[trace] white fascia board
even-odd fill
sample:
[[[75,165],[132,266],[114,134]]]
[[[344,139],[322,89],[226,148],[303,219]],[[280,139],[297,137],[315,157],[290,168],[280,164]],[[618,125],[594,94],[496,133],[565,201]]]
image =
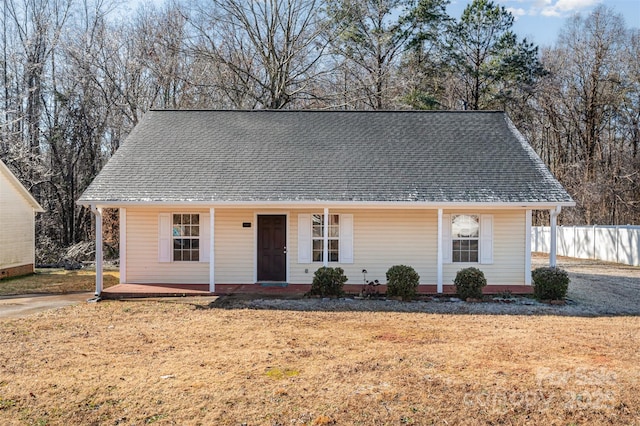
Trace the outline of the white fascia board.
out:
[[[405,209],[481,209],[485,210],[496,209],[511,209],[515,210],[532,209],[548,210],[559,206],[566,207],[575,206],[575,202],[533,202],[521,203],[499,202],[492,203],[484,202],[449,202],[445,203],[431,202],[391,202],[327,201],[230,201],[226,202],[212,201],[82,201],[77,203],[81,205],[108,208],[129,207],[134,206],[163,208],[172,206],[238,208],[294,208],[298,209],[323,207],[336,208],[396,209],[400,208]]]
[[[35,213],[42,213],[46,211],[42,207],[20,181],[0,159],[0,172],[5,175],[6,179],[12,184],[23,197],[32,207]]]

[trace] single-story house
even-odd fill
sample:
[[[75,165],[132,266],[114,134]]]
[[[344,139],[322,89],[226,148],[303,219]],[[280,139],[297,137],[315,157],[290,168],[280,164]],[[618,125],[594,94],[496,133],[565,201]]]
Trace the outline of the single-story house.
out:
[[[420,275],[420,292],[451,292],[456,271],[472,265],[481,269],[489,282],[486,291],[531,292],[530,254],[532,210],[546,209],[552,212],[552,227],[562,206],[574,206],[573,200],[502,111],[272,111],[153,110],[148,112],[78,200],[96,214],[97,246],[101,247],[101,214],[103,207],[120,209],[120,279],[123,284],[205,284],[211,292],[224,285],[311,284],[315,270],[322,266],[342,266],[351,284],[363,285],[363,270],[367,270],[367,280],[385,281],[386,269],[397,264],[411,265]],[[99,249],[96,294],[101,294],[101,253]]]
[[[0,159],[0,279],[10,277],[29,274],[34,272],[35,256],[35,213],[45,212],[40,205],[4,163]]]

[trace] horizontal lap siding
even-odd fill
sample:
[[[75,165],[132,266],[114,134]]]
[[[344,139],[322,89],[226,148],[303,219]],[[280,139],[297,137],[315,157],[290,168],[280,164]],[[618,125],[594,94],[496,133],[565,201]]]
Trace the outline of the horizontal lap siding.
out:
[[[161,283],[176,284],[180,283],[195,284],[203,284],[209,282],[209,264],[204,262],[172,262],[162,263],[158,262],[158,213],[208,213],[208,210],[197,209],[189,210],[182,209],[168,210],[146,209],[127,207],[126,266],[127,283]]]
[[[346,284],[363,284],[363,269],[367,269],[367,280],[378,280],[382,283],[386,282],[386,272],[392,265],[403,264],[411,266],[419,273],[421,283],[434,283],[436,279],[436,260],[437,216],[435,211],[417,210],[396,211],[390,210],[330,210],[330,214],[353,214],[354,228],[353,233],[354,237],[353,248],[354,264],[330,263],[329,266],[341,266],[349,280]],[[311,284],[313,277],[313,273],[323,264],[318,262],[305,264],[297,264],[297,218],[299,213],[322,213],[322,210],[293,211],[290,222],[291,232],[290,263],[291,283]]]
[[[0,173],[0,268],[7,268],[34,263],[34,212],[31,206],[14,185]]]
[[[531,253],[525,253],[525,210],[487,211],[457,211],[445,211],[445,214],[467,213],[472,214],[493,214],[493,264],[460,263],[445,264],[443,268],[443,284],[447,285],[452,284],[458,270],[470,266],[475,267],[483,271],[489,285],[524,285],[524,256]]]
[[[330,263],[330,266],[341,266],[349,279],[348,284],[363,284],[362,269],[368,270],[367,279],[386,282],[386,272],[392,265],[403,264],[414,267],[420,276],[420,284],[436,284],[437,230],[437,210],[346,210],[331,209],[330,214],[353,214],[353,250],[354,260],[352,264]],[[208,283],[209,264],[205,262],[183,262],[161,263],[157,261],[158,239],[158,214],[161,210],[138,208],[127,208],[127,281],[133,283]],[[253,283],[255,279],[255,250],[256,214],[284,214],[280,211],[217,208],[215,212],[215,236],[216,284],[240,284]],[[444,284],[452,284],[457,271],[467,266],[476,266],[484,272],[489,284],[500,285],[524,284],[525,211],[465,211],[474,214],[492,214],[494,218],[494,264],[444,264]],[[311,284],[314,272],[323,265],[319,263],[298,264],[298,214],[322,213],[322,209],[310,210],[292,210],[288,212],[288,243],[289,283]],[[181,212],[208,213],[208,209],[180,210],[164,210],[168,213]],[[448,211],[444,214],[465,213],[464,211]],[[242,227],[245,222],[252,223],[250,228]]]
[[[255,246],[254,247],[255,218],[253,210],[237,210],[215,209],[215,282],[221,284],[245,284],[254,282]],[[246,228],[242,227],[244,222],[251,223],[251,227]]]

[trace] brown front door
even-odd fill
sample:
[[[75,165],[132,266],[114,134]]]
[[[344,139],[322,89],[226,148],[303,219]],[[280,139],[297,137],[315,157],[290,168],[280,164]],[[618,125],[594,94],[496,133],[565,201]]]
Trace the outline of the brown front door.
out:
[[[258,228],[257,232],[258,236],[257,258],[257,281],[278,281],[282,282],[286,281],[286,215],[258,215]]]

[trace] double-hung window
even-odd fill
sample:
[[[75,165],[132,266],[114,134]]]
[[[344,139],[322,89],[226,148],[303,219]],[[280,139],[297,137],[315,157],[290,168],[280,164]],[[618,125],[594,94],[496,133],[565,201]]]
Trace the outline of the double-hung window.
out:
[[[313,262],[324,262],[324,215],[320,214],[311,214],[312,230],[312,256]],[[337,214],[329,214],[328,235],[328,262],[338,262],[340,257],[339,255],[340,247],[339,238],[340,240],[340,216]]]
[[[473,262],[477,263],[479,259],[480,220],[478,215],[458,214],[451,216],[452,252],[452,262]]]
[[[326,238],[328,242],[326,249],[328,253],[326,262],[333,262],[349,264],[354,262],[354,223],[353,214],[345,213],[328,214],[327,233]],[[323,214],[300,213],[298,217],[298,263],[304,264],[321,262],[325,262],[324,254],[325,248],[325,223]]]
[[[173,255],[173,261],[199,261],[200,251],[200,221],[199,214],[173,214],[172,225]]]

